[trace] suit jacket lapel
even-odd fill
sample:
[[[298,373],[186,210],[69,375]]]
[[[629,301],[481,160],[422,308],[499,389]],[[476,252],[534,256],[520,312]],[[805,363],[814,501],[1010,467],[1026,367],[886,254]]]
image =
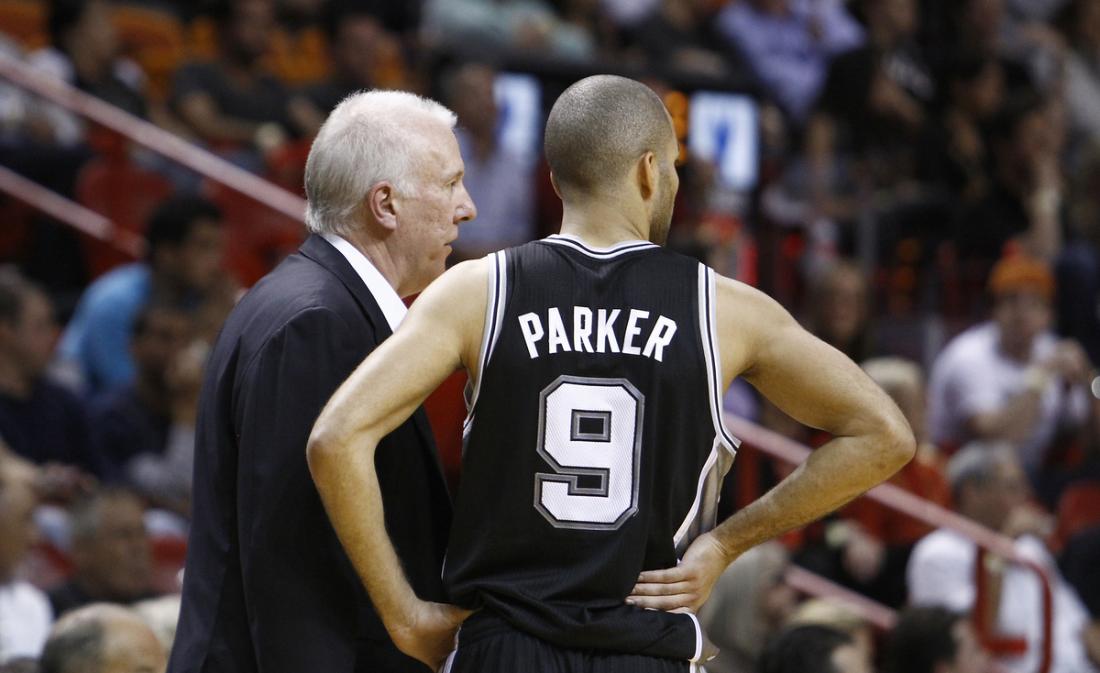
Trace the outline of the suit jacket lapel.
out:
[[[300,253],[324,267],[336,275],[354,297],[373,325],[379,343],[392,335],[392,331],[378,303],[361,278],[344,256],[322,237],[315,234],[309,236],[300,248]],[[441,459],[435,444],[434,435],[425,411],[421,405],[414,413],[412,419],[423,445],[432,458],[440,482],[446,487]]]

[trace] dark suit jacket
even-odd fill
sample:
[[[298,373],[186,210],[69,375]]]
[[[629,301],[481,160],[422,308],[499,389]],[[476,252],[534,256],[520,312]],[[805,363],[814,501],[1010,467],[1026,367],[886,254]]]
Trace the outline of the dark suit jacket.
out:
[[[307,467],[305,447],[312,425],[329,397],[367,354],[392,333],[378,305],[348,261],[323,238],[314,235],[244,297],[223,326],[207,367],[197,426],[192,526],[185,574],[181,615],[169,667],[170,673],[367,673],[424,672],[428,669],[399,653],[389,640],[327,518]],[[450,519],[450,504],[427,418],[422,409],[380,443],[376,461],[384,501],[387,527],[412,585],[423,599],[440,600],[444,597],[440,577]]]

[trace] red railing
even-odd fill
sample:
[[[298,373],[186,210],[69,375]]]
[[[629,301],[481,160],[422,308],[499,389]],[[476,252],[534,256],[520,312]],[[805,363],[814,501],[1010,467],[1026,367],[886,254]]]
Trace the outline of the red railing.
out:
[[[10,56],[0,54],[0,77],[23,89],[92,121],[192,170],[208,179],[226,186],[261,203],[278,212],[300,222],[304,221],[305,201],[298,196],[267,181],[177,136],[86,93],[62,81],[47,75]]]
[[[954,512],[912,494],[890,483],[884,483],[876,487],[863,496],[933,527],[950,529],[975,542],[979,549],[976,567],[980,569],[985,553],[993,553],[1011,563],[1027,568],[1038,576],[1042,587],[1043,599],[1043,640],[1038,673],[1048,673],[1052,659],[1052,644],[1053,608],[1051,579],[1043,566],[1018,554],[1012,540]],[[727,414],[725,418],[728,427],[734,435],[753,447],[769,455],[794,465],[801,464],[811,452],[809,448],[784,436],[766,429],[746,420]],[[980,613],[983,607],[975,605],[976,613]]]

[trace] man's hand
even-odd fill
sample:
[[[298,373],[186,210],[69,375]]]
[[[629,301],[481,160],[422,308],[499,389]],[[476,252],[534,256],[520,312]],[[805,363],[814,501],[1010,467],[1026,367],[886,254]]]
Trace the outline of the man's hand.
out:
[[[670,611],[682,611],[696,612],[709,596],[716,581],[735,556],[729,555],[711,534],[707,533],[697,538],[689,547],[678,567],[662,570],[646,571],[640,575],[639,580],[626,600],[628,604],[640,607]]]
[[[459,626],[473,612],[452,605],[423,601],[418,601],[407,624],[390,630],[391,638],[399,650],[429,666],[434,671],[439,670],[456,644],[455,639]]]

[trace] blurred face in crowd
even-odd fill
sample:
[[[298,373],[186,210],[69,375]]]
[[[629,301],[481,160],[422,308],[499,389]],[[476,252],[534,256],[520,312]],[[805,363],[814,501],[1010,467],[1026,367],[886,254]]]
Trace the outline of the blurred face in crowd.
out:
[[[49,365],[57,338],[58,330],[54,317],[52,306],[46,296],[36,290],[31,290],[26,294],[20,315],[15,323],[0,322],[0,344],[9,356],[12,364],[19,369],[23,377],[30,382],[38,379]]]
[[[1074,26],[1078,39],[1082,44],[1092,48],[1100,48],[1100,0],[1077,0],[1077,12]]]
[[[892,40],[901,40],[915,33],[918,26],[918,18],[915,0],[869,0],[868,7],[868,12],[871,22],[889,35]]]
[[[118,48],[117,34],[110,13],[111,9],[109,3],[99,0],[94,0],[87,4],[85,11],[80,20],[69,34],[68,47],[71,51],[102,67],[108,66],[116,55]]]
[[[818,336],[835,347],[843,350],[862,331],[866,319],[867,287],[861,272],[857,268],[847,265],[838,265],[827,273],[822,281],[814,310],[817,314],[817,321]]]
[[[142,504],[134,497],[122,493],[104,498],[95,506],[96,529],[89,535],[74,540],[73,556],[77,581],[95,597],[120,602],[126,602],[139,598],[149,590],[151,581],[151,561],[149,544],[144,524]]]
[[[19,564],[28,552],[36,537],[36,530],[33,518],[34,509],[37,503],[31,480],[0,462],[0,585],[11,581]]]
[[[162,250],[158,253],[157,263],[160,270],[184,288],[199,291],[207,290],[218,282],[223,262],[224,248],[224,237],[221,225],[216,221],[204,218],[200,218],[193,223],[186,237],[177,245],[164,245]]]
[[[336,62],[341,73],[352,84],[366,88],[372,86],[379,59],[378,56],[385,43],[395,41],[372,16],[365,15],[351,15],[341,20],[338,37],[334,46]]]
[[[167,372],[190,341],[192,330],[190,319],[184,312],[167,308],[159,308],[150,311],[146,317],[144,329],[133,337],[131,349],[140,377],[148,384],[159,390],[167,389]]]
[[[394,207],[396,211],[396,227],[388,242],[403,268],[398,275],[405,280],[403,286],[397,288],[399,295],[406,296],[420,291],[445,270],[445,261],[452,251],[450,244],[457,238],[459,223],[476,218],[476,208],[463,183],[464,165],[454,133],[444,123],[426,117],[417,124],[419,160],[408,179],[408,193],[396,192]]]
[[[789,0],[750,0],[751,4],[759,11],[763,13],[778,15],[787,13],[789,4]]]
[[[960,33],[971,38],[976,45],[989,49],[994,47],[997,41],[1004,12],[1004,0],[965,0],[961,3],[961,17]]]
[[[1026,503],[1029,492],[1029,484],[1023,470],[1014,459],[1007,457],[998,463],[989,479],[973,481],[963,487],[959,495],[959,512],[994,530],[1000,530],[1011,513],[1017,508]]]
[[[245,63],[254,62],[266,53],[270,46],[275,24],[273,7],[269,0],[241,0],[235,4],[227,48]]]
[[[1052,321],[1052,312],[1049,299],[1040,290],[1021,288],[1011,291],[1003,292],[996,298],[993,314],[994,319],[999,328],[1001,349],[1009,356],[1025,360],[1029,359],[1034,341],[1038,336],[1050,328]]]
[[[469,64],[462,67],[453,77],[450,94],[452,99],[449,104],[458,117],[460,125],[470,130],[475,136],[482,137],[491,136],[495,130],[498,112],[494,96],[494,84],[495,72],[487,66],[476,64]]]
[[[977,76],[969,81],[958,81],[954,84],[955,90],[955,98],[963,109],[975,118],[980,120],[990,118],[999,108],[1002,102],[1004,94],[1004,79],[1003,72],[998,62],[991,58],[985,64]]]

